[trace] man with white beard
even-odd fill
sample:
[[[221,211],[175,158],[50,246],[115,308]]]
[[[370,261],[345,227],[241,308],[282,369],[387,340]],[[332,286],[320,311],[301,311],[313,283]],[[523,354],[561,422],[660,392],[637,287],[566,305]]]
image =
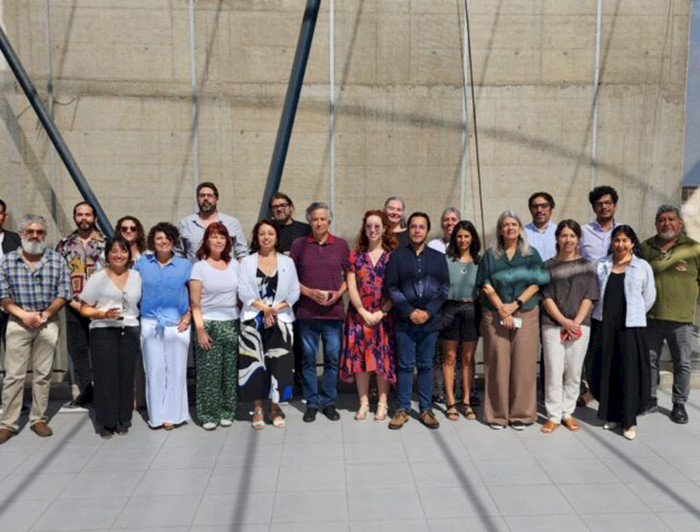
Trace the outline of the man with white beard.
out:
[[[659,360],[664,340],[668,343],[672,359],[674,375],[672,393],[673,408],[670,417],[673,422],[683,424],[688,423],[688,415],[684,406],[689,396],[691,381],[691,363],[692,341],[700,276],[700,244],[684,234],[684,222],[678,207],[671,205],[662,205],[658,208],[655,220],[657,234],[641,244],[643,258],[649,262],[653,270],[657,295],[656,301],[648,313],[646,333],[650,352],[651,378],[651,396],[647,411],[658,412],[656,392],[659,378]]]
[[[6,334],[5,378],[3,382],[2,399],[3,414],[0,420],[0,444],[4,443],[17,433],[27,368],[30,361],[33,369],[32,395],[33,399],[29,419],[31,430],[41,437],[52,436],[52,431],[47,422],[46,414],[49,398],[51,370],[59,335],[59,322],[57,313],[71,297],[69,274],[64,258],[58,253],[46,247],[47,225],[45,218],[38,215],[25,215],[20,222],[21,248],[6,254],[0,261],[0,305],[10,316]]]

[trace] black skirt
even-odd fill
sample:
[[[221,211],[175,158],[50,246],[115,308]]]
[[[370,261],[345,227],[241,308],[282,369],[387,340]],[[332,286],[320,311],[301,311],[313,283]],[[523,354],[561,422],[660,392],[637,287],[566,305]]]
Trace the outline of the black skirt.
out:
[[[650,366],[648,350],[643,327],[626,327],[626,300],[624,292],[624,273],[618,274],[612,273],[609,278],[604,295],[602,326],[594,339],[592,378],[590,384],[593,395],[599,401],[598,418],[604,421],[621,423],[626,428],[636,425],[636,416],[645,410],[650,396]]]

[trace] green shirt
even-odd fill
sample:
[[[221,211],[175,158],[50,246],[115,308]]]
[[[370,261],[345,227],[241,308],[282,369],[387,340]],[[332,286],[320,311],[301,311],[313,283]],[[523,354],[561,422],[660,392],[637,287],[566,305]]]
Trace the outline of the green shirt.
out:
[[[467,263],[456,261],[451,258],[447,257],[447,261],[450,281],[450,286],[448,296],[448,300],[478,299],[475,289],[476,276],[478,267],[474,262]]]
[[[657,297],[654,304],[648,313],[650,319],[664,320],[682,323],[694,323],[696,306],[698,295],[698,282],[700,278],[700,244],[686,235],[682,234],[674,245],[664,252],[660,248],[656,236],[649,238],[641,244],[643,258],[651,265],[654,274]]]
[[[517,250],[510,261],[504,252],[499,258],[495,257],[493,249],[488,249],[479,265],[476,282],[476,286],[480,289],[488,284],[493,287],[504,304],[513,302],[531,285],[544,286],[550,281],[539,254],[534,248],[530,248],[530,254],[525,257]],[[539,298],[537,293],[521,306],[521,310],[526,311],[531,310],[538,305]],[[483,298],[485,307],[493,312],[497,310],[487,298]]]

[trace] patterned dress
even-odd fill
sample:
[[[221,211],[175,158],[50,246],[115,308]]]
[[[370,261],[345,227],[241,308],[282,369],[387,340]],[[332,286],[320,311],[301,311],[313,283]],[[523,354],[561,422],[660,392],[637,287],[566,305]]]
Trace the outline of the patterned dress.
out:
[[[365,372],[376,373],[391,383],[396,382],[396,355],[393,318],[391,314],[387,315],[374,327],[367,326],[354,307],[349,305],[345,326],[345,346],[340,363],[340,378],[351,383],[356,373]],[[368,252],[352,251],[348,258],[346,270],[355,274],[357,288],[364,308],[372,312],[379,310],[383,302],[383,288],[386,269],[389,260],[390,252],[384,252],[373,267]]]
[[[293,370],[294,364],[292,323],[276,320],[272,327],[266,328],[264,324],[264,315],[259,311],[255,318],[241,322],[238,382],[241,402],[269,399],[274,403],[286,402],[291,398],[293,386]],[[256,275],[260,300],[268,305],[272,305],[277,290],[278,280],[277,272],[272,276],[267,276],[258,268]]]

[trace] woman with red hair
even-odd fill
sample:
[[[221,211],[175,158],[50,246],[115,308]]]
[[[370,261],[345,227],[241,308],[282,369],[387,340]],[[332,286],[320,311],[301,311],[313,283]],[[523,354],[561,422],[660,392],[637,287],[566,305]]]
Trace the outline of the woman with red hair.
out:
[[[223,223],[215,222],[207,227],[200,247],[196,255],[199,261],[193,265],[190,283],[190,293],[192,314],[196,329],[195,357],[196,371],[196,387],[195,392],[197,417],[205,430],[214,430],[219,426],[230,427],[235,417],[236,401],[238,335],[238,314],[237,301],[239,278],[239,264],[231,258],[232,244],[228,231]]]

